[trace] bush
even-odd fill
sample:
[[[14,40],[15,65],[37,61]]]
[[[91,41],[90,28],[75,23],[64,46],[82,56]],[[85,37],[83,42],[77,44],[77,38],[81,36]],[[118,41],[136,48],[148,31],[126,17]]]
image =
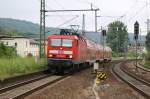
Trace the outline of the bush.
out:
[[[147,61],[150,60],[150,52],[147,52],[145,56],[145,58]]]
[[[150,32],[149,32],[146,37],[146,47],[147,51],[150,51]]]
[[[122,53],[120,53],[112,52],[112,56],[115,57],[122,57]]]
[[[149,68],[150,70],[150,61],[145,61],[144,67],[147,68]]]
[[[0,43],[0,57],[12,57],[16,56],[16,52],[15,48],[6,46],[2,43]]]
[[[136,52],[132,51],[129,51],[125,53],[118,53],[114,52],[112,53],[113,59],[124,59],[122,58],[131,59],[135,59],[136,57]],[[139,55],[138,54],[138,56],[139,56]]]
[[[18,75],[21,75],[33,72],[40,71],[46,69],[46,63],[44,59],[42,59],[38,61],[37,61],[33,58],[29,57],[31,58],[27,57],[29,58],[23,58],[18,57],[14,58],[0,58],[0,70],[1,68],[0,73],[0,79],[2,80],[6,78]]]
[[[136,52],[132,51],[131,51],[127,53],[127,56],[131,58],[135,58],[136,56]]]

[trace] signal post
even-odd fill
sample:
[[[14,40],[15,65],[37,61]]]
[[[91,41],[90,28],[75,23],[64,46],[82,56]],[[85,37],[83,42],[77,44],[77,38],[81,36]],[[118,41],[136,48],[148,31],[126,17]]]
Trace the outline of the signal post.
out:
[[[136,42],[136,64],[135,63],[136,67],[136,72],[137,70],[137,60],[138,56],[137,55],[138,55],[137,51],[138,49],[137,48],[138,44],[137,46],[139,32],[139,24],[137,20],[134,25],[134,38]]]

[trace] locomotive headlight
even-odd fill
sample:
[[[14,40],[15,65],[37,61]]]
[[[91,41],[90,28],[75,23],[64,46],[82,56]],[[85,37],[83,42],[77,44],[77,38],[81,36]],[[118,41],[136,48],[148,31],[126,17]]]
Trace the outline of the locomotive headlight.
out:
[[[72,58],[74,56],[70,55],[69,54],[69,58]]]
[[[53,55],[51,54],[49,54],[49,57],[53,57]]]

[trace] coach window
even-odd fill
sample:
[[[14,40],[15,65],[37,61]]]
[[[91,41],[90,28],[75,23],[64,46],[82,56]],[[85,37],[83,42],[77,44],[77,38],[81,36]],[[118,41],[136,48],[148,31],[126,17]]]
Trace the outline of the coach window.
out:
[[[72,47],[72,40],[67,39],[63,39],[62,47],[63,46],[68,47]]]

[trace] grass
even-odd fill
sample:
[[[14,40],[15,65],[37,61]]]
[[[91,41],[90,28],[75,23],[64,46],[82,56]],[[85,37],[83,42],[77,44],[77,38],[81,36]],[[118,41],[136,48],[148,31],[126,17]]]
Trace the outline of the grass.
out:
[[[135,59],[135,57],[125,57],[127,58],[123,57],[112,57],[112,60],[117,60],[130,59]]]
[[[144,67],[150,69],[150,61],[145,61]]]
[[[34,72],[39,71],[46,69],[46,67],[44,59],[39,60],[37,61],[36,59],[27,57],[28,58],[22,58],[19,57],[15,58],[9,58],[11,59],[5,58],[0,58],[0,80],[3,80],[10,77],[21,75]]]
[[[136,53],[135,52],[131,52],[121,53],[117,53],[113,52],[112,55],[112,57],[113,55],[112,60],[116,60],[127,59],[136,59]],[[138,57],[138,59],[141,58],[143,57]]]
[[[124,59],[124,57],[112,57],[112,60],[119,60]]]

